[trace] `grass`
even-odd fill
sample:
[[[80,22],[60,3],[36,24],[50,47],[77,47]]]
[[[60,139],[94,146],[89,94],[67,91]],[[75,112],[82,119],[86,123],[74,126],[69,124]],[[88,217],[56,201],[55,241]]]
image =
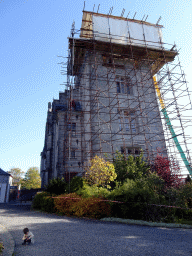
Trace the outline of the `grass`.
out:
[[[0,242],[0,253],[2,253],[4,248],[3,244],[4,243]]]
[[[192,221],[180,220],[183,223],[167,223],[155,222],[151,222],[140,220],[127,219],[117,218],[109,217],[111,218],[103,218],[100,220],[107,221],[112,221],[124,223],[129,224],[141,225],[145,225],[155,227],[159,227],[176,228],[185,228],[192,229],[192,227],[190,223],[192,223]]]
[[[192,225],[192,220],[187,220],[181,219],[176,223],[183,224]]]

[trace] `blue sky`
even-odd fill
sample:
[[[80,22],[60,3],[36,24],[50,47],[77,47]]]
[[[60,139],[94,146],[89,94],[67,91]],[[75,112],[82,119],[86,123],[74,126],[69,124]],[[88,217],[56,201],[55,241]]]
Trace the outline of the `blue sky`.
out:
[[[76,29],[80,29],[84,2],[83,0],[73,1],[65,0],[0,0],[0,29],[1,33],[0,40],[0,121],[0,166],[4,171],[8,171],[14,167],[20,168],[25,172],[32,166],[40,167],[40,154],[43,148],[44,142],[45,126],[48,102],[58,98],[60,91],[64,91],[64,85],[62,85],[66,78],[60,74],[60,66],[58,63],[62,60],[56,56],[67,56],[68,41],[67,38],[70,34],[71,25],[74,19]],[[192,0],[158,0],[148,1],[144,0],[124,1],[107,0],[103,2],[89,0],[85,2],[85,10],[92,11],[95,3],[95,11],[100,3],[100,7],[99,12],[107,14],[113,5],[113,15],[120,16],[123,8],[125,8],[124,18],[130,10],[130,17],[133,17],[135,12],[137,12],[135,19],[141,19],[144,15],[149,15],[147,22],[156,23],[159,17],[162,17],[160,24],[164,25],[163,34],[163,41],[171,44],[176,43],[178,50],[180,47],[180,59],[187,78],[189,89],[192,85],[191,71],[192,67]]]

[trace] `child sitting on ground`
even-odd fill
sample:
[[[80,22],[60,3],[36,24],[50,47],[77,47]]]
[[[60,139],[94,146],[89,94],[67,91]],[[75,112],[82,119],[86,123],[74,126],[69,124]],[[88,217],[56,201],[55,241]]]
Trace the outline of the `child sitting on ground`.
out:
[[[32,243],[34,243],[34,236],[32,232],[30,232],[28,228],[25,228],[23,229],[24,235],[22,239],[23,240],[25,241],[21,244],[23,245],[27,245],[25,244],[28,243],[28,245]]]

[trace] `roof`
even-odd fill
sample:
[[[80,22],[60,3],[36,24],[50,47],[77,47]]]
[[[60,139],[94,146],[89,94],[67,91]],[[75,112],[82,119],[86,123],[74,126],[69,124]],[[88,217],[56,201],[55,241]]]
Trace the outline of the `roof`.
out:
[[[9,176],[10,176],[12,175],[4,171],[0,168],[0,175]]]
[[[175,56],[179,53],[173,50],[168,50],[160,49],[149,47],[147,48],[143,46],[130,45],[130,44],[125,45],[113,43],[112,48],[113,54],[114,54],[131,59],[132,58],[139,61],[141,60],[152,61],[152,72],[154,76],[163,66],[165,64],[174,60]],[[112,55],[111,52],[111,47],[110,42],[103,42],[96,40],[90,40],[86,38],[75,38],[69,37],[69,49],[73,49],[72,48],[74,44],[74,64],[73,69],[74,75],[78,75],[80,66],[81,66],[86,52],[88,50],[95,51],[99,51],[104,54]],[[70,73],[70,69],[68,72]]]

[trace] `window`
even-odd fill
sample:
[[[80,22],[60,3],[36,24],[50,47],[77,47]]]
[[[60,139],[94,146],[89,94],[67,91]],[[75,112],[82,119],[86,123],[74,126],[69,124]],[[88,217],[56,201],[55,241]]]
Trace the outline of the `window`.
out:
[[[74,159],[75,157],[75,149],[71,149],[71,158]]]
[[[68,123],[67,126],[67,131],[70,131],[71,129],[71,123]]]
[[[131,95],[134,93],[132,93],[133,89],[132,91],[132,86],[131,81],[129,77],[121,78],[123,77],[117,77],[116,79],[116,83],[117,93],[127,94]]]
[[[72,136],[76,136],[76,123],[68,123],[67,126],[67,131],[72,131]]]
[[[141,151],[140,147],[121,147],[121,153],[124,154],[128,155],[132,155],[136,157],[140,155]]]
[[[135,133],[139,132],[138,131],[138,125],[137,118],[135,110],[131,109],[133,110],[124,111],[118,112],[120,113],[119,116],[118,120],[119,122],[119,129],[120,131],[124,130],[124,132]],[[121,113],[121,117],[120,115]]]
[[[76,123],[72,123],[72,131],[76,131]]]
[[[120,131],[123,130],[122,125],[122,121],[120,117],[118,118],[119,122],[119,129]]]
[[[68,123],[67,128],[68,131],[73,130],[71,131],[76,131],[76,123]]]
[[[132,133],[136,133],[136,118],[135,111],[133,110],[129,111],[124,111],[125,128],[126,131],[131,131]]]

